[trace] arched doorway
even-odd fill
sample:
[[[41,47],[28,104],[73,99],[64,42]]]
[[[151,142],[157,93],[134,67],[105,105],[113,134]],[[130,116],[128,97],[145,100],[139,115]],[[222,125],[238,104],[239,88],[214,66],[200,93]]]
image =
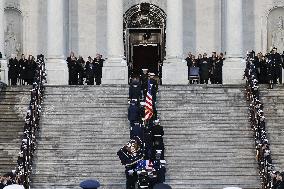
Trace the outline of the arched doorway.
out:
[[[132,6],[124,15],[124,34],[125,54],[127,61],[129,69],[129,76],[134,75],[139,75],[142,71],[142,69],[147,69],[151,72],[153,72],[161,77],[162,70],[161,70],[163,61],[165,56],[165,43],[166,15],[164,11],[157,6],[153,4],[147,3],[142,3]]]

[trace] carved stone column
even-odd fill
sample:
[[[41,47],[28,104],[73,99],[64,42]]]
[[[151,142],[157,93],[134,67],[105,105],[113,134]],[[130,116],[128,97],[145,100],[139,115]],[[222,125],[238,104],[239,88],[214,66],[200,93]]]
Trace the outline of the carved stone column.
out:
[[[226,46],[227,58],[224,63],[223,70],[223,84],[240,84],[244,82],[242,79],[244,72],[245,66],[245,62],[242,56],[243,52],[243,24],[242,20],[243,15],[242,8],[242,0],[227,0],[226,3]]]
[[[123,34],[123,0],[107,0],[107,48],[108,54],[107,61],[104,65],[103,69],[103,73],[102,84],[128,84],[128,69],[127,64],[124,58]]]
[[[163,84],[188,84],[188,75],[187,66],[182,59],[183,51],[183,0],[167,0],[167,19],[166,38],[167,36],[166,45],[166,60],[163,66]]]
[[[1,78],[0,78],[2,82],[8,83],[8,75],[7,60],[5,60],[4,43],[5,45],[4,29],[5,31],[4,20],[4,14],[5,2],[6,1],[2,0],[0,2],[0,51],[2,54],[2,59],[0,59],[1,69]]]
[[[47,79],[49,85],[68,85],[68,73],[67,66],[64,55],[65,46],[64,43],[64,39],[65,35],[64,30],[64,0],[48,0],[47,13],[48,17],[47,48],[47,56],[48,60],[46,65],[47,71]]]

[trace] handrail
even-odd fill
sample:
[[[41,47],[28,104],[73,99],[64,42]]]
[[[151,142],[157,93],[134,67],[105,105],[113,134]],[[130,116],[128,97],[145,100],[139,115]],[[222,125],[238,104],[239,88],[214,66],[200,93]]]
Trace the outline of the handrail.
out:
[[[31,91],[31,98],[29,106],[27,112],[26,116],[22,142],[17,162],[17,165],[15,173],[18,179],[18,183],[23,185],[25,189],[30,189],[30,183],[31,179],[30,179],[32,172],[33,160],[35,152],[38,132],[39,132],[39,124],[41,113],[41,106],[43,99],[44,91],[45,89],[44,84],[46,81],[46,77],[44,57],[43,55],[39,55],[37,61],[37,65],[34,80],[33,87]]]
[[[263,110],[263,104],[260,100],[259,93],[259,86],[258,82],[256,69],[254,63],[254,57],[248,55],[247,60],[244,78],[246,78],[246,96],[247,100],[250,104],[249,105],[249,120],[251,127],[254,132],[255,145],[256,151],[256,159],[258,163],[259,172],[262,182],[262,189],[272,189],[273,185],[273,180],[271,175],[273,174],[274,168],[272,161],[269,140],[268,142],[267,133],[265,127],[266,126],[264,113]]]

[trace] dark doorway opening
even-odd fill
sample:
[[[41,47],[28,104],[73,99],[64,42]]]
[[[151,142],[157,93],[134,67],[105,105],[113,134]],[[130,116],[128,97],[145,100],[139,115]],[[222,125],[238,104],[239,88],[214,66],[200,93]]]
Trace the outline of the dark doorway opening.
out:
[[[159,56],[159,46],[157,45],[135,45],[137,46],[133,46],[133,74],[138,75],[140,75],[142,71],[142,69],[147,69],[150,71],[148,72],[155,73],[157,76],[159,71],[159,69],[158,71]]]

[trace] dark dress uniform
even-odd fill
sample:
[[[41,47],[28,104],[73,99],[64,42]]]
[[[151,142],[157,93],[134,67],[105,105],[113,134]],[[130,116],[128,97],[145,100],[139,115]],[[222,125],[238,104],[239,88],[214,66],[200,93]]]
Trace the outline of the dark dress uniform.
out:
[[[281,57],[282,56],[278,53],[274,53],[276,54],[271,54],[270,57],[274,68],[273,69],[273,80],[274,84],[276,84],[278,79],[279,79],[279,83],[282,83],[282,71],[283,63]]]
[[[8,68],[9,66],[8,76],[9,80],[11,83],[11,85],[17,85],[17,81],[19,73],[19,64],[17,59],[15,58],[13,59],[12,57],[9,61]]]
[[[69,73],[69,85],[78,85],[78,65],[76,57],[75,59],[73,59],[70,57],[68,57],[67,60],[68,67]]]
[[[136,164],[132,164],[134,165],[125,166],[126,182],[126,189],[135,189],[135,185],[138,179],[137,172],[135,171],[134,170],[136,166]]]
[[[85,66],[86,74],[86,79],[87,85],[94,85],[95,71],[95,67],[93,63],[89,61],[87,61]]]
[[[128,112],[128,119],[130,123],[130,126],[133,126],[135,122],[139,122],[141,118],[140,108],[139,105],[135,104],[137,103],[132,103],[129,105]]]
[[[137,84],[131,84],[129,88],[129,99],[137,99],[139,101],[142,97],[141,89],[141,85],[139,83]]]

